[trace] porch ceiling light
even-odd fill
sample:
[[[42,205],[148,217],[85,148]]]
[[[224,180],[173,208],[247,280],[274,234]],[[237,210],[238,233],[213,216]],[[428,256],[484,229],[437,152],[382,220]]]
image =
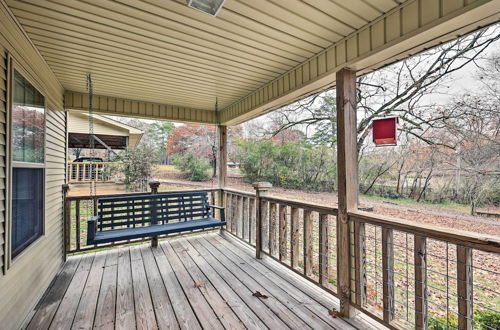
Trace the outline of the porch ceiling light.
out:
[[[187,0],[187,2],[188,6],[195,9],[203,12],[213,16],[216,16],[222,7],[223,4],[225,0]]]

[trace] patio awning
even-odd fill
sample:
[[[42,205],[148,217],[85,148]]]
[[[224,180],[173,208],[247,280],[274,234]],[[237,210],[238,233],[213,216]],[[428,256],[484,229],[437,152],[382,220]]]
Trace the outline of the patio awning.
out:
[[[369,0],[332,1],[328,0],[291,0],[283,1],[261,0],[227,0],[217,16],[213,17],[188,7],[185,0],[168,1],[164,0],[91,0],[85,1],[7,0],[9,7],[68,93],[65,101],[67,109],[85,109],[86,74],[92,73],[96,98],[96,111],[121,115],[206,123],[236,124],[315,92],[335,85],[335,72],[347,66],[361,74],[499,20],[499,0]],[[216,99],[220,114],[214,114]]]

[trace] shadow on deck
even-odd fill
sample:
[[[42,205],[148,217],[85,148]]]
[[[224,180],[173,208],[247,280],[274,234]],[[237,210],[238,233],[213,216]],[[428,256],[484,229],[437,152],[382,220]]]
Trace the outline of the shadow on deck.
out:
[[[223,235],[213,233],[161,242],[158,248],[154,249],[147,245],[117,248],[106,251],[70,257],[36,308],[27,329],[88,329],[92,328],[143,329],[174,329],[178,328],[201,329],[275,329],[354,329],[352,323],[329,315],[328,310],[339,306],[335,298],[301,277],[268,258],[261,260],[254,259],[252,250],[227,234]],[[253,296],[256,290],[269,297],[265,299]]]

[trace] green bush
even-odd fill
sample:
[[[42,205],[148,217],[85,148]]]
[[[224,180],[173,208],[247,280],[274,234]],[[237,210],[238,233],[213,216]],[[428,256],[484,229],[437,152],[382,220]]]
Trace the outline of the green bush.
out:
[[[334,151],[326,146],[315,146],[302,142],[291,142],[280,145],[276,145],[271,141],[267,140],[263,141],[258,141],[247,139],[240,139],[237,144],[237,149],[235,157],[240,164],[241,171],[248,181],[252,182],[259,181],[267,181],[276,186],[287,188],[320,191],[333,191],[335,186],[336,178],[336,161]]]
[[[474,313],[474,318],[473,329],[478,330],[500,330],[500,313],[492,311],[476,310]],[[441,316],[431,315],[429,318],[428,325],[430,330],[447,330],[458,329],[458,317],[454,314],[450,314],[448,318],[448,323],[445,316]]]
[[[146,191],[148,181],[150,180],[153,168],[158,159],[156,151],[147,145],[140,148],[130,149],[120,153],[116,160],[119,162],[119,170],[123,171],[125,178],[125,183],[128,191]]]
[[[189,153],[182,155],[173,155],[173,164],[178,168],[185,174],[187,179],[191,181],[203,181],[209,179],[208,171],[211,167],[209,160],[204,157],[199,157]]]
[[[500,330],[500,313],[492,311],[478,311],[475,313],[474,322],[474,328],[477,329],[486,330],[490,330],[494,329],[496,330]]]

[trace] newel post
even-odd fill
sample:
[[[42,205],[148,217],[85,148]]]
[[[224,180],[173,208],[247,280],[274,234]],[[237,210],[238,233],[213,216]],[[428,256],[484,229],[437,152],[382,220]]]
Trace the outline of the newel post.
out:
[[[67,196],[70,188],[68,184],[62,184],[63,200],[63,206],[64,204],[63,215],[64,220],[63,224],[64,246],[63,245],[64,253],[64,259],[66,262],[67,254],[70,249],[70,243],[71,223],[70,225],[71,217],[71,201],[67,201]]]
[[[337,228],[338,232],[337,236],[338,256],[337,260],[338,264],[338,290],[340,301],[340,311],[345,317],[350,317],[351,285],[351,261],[350,236],[350,224],[348,212],[357,210],[358,190],[357,136],[356,103],[356,72],[345,67],[336,73],[336,94],[337,116],[337,127],[338,131],[337,135],[338,145],[337,153],[338,163],[338,209]]]
[[[153,182],[149,182],[149,184],[151,191],[151,195],[154,195],[158,194],[158,189],[160,185],[160,182],[156,181],[151,181]],[[155,209],[157,205],[154,202],[152,205],[152,209],[150,210],[151,224],[157,224],[156,217],[157,210]],[[152,247],[157,247],[158,245],[158,236],[154,236],[153,238],[152,236],[151,243]]]
[[[256,250],[256,258],[261,260],[262,242],[262,224],[265,216],[267,216],[267,210],[264,205],[265,201],[262,201],[261,197],[267,196],[270,188],[272,187],[271,183],[267,182],[257,182],[252,184],[256,192],[256,228],[255,232],[256,238],[255,236]]]

